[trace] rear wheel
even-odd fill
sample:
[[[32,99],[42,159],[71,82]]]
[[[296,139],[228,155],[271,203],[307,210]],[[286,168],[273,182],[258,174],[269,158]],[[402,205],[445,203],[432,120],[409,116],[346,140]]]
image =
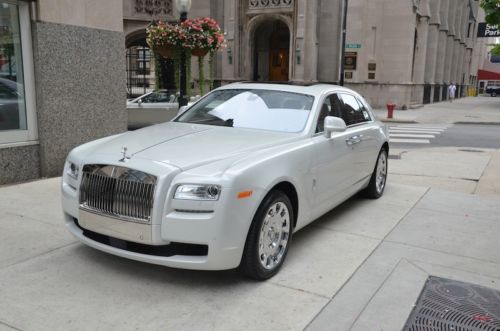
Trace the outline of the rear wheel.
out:
[[[496,92],[492,92],[491,95],[492,97],[496,97],[497,95],[497,93]]]
[[[292,205],[287,195],[281,191],[275,190],[268,194],[257,211],[253,220],[248,234],[242,259],[240,266],[240,270],[246,275],[257,280],[265,280],[275,275],[281,267],[286,257],[292,236],[294,215]]]
[[[368,198],[377,199],[382,196],[386,185],[388,165],[388,156],[385,148],[380,151],[374,171],[372,174],[370,181],[367,187],[362,193]]]

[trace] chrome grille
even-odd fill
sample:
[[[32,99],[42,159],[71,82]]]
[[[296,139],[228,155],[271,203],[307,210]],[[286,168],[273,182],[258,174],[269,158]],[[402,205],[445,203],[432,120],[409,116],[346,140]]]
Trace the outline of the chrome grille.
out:
[[[156,182],[156,177],[136,170],[117,166],[105,165],[85,165],[83,169],[82,180],[80,187],[80,208],[85,210],[103,215],[118,218],[127,221],[143,223],[149,223],[151,220],[151,216],[154,200],[154,193]]]

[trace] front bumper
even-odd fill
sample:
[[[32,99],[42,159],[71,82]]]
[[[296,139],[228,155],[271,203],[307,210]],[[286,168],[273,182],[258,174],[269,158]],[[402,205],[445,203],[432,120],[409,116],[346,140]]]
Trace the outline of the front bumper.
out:
[[[82,212],[78,207],[77,190],[63,182],[62,188],[63,206],[66,227],[73,235],[83,243],[94,248],[111,254],[138,261],[177,268],[200,270],[221,270],[237,268],[240,263],[247,234],[258,203],[258,192],[248,199],[238,200],[230,189],[224,189],[223,194],[210,213],[183,212],[182,203],[176,206],[177,202],[167,198],[165,204],[156,203],[154,213],[157,217],[153,219],[150,226],[152,242],[151,248],[155,248],[173,243],[183,245],[205,246],[208,248],[206,254],[200,255],[179,254],[168,256],[164,256],[138,252],[128,249],[122,245],[110,245],[97,240],[85,233],[87,232],[78,221]],[[114,229],[119,228],[120,222],[126,227],[128,222],[117,220]],[[114,241],[112,233],[103,233],[111,238],[110,242]],[[166,196],[171,196],[170,189]]]

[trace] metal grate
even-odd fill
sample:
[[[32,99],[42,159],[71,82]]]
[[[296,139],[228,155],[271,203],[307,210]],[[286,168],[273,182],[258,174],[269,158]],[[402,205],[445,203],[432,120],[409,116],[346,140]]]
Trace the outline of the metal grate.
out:
[[[151,215],[153,204],[156,181],[156,177],[144,173],[139,171],[117,166],[99,165],[86,165],[83,170],[82,182],[80,186],[80,207],[81,209],[107,216],[116,217],[128,221],[147,223],[151,222]]]
[[[500,331],[500,292],[480,286],[431,276],[429,277],[416,305],[408,320],[404,329],[406,331],[477,331],[481,330],[494,331]]]

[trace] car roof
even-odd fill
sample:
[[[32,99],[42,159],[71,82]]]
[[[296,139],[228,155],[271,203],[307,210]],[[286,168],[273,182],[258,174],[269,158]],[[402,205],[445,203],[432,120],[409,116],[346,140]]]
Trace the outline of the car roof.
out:
[[[331,84],[317,83],[310,84],[272,83],[265,83],[243,82],[237,82],[220,87],[219,89],[261,89],[282,91],[289,92],[307,94],[318,96],[330,91],[335,90],[343,90],[347,92],[355,92],[350,89],[340,86]]]

